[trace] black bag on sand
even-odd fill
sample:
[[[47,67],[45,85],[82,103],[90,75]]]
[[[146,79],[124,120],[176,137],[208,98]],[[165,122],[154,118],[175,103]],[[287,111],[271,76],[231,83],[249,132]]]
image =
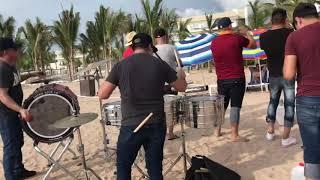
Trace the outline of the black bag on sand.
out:
[[[204,156],[197,155],[197,156],[192,157],[191,164],[192,164],[190,168],[188,169],[185,180],[240,180],[241,176],[235,172],[211,160]]]

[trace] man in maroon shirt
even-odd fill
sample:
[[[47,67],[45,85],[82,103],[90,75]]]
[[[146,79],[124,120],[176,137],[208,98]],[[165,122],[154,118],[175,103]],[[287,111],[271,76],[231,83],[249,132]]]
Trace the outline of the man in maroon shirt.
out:
[[[247,142],[248,139],[240,137],[238,133],[239,124],[240,118],[240,111],[245,91],[245,79],[243,61],[242,52],[244,47],[252,48],[256,48],[256,45],[251,33],[247,31],[241,33],[245,36],[233,33],[230,18],[225,17],[218,20],[218,27],[220,30],[220,35],[212,41],[211,49],[214,59],[218,81],[218,93],[225,96],[225,110],[228,106],[231,98],[230,123],[231,123],[232,137],[231,137],[233,142]],[[221,135],[221,126],[217,130],[216,135],[219,136]]]
[[[315,180],[320,180],[320,73],[319,69],[320,65],[320,25],[319,16],[315,6],[309,3],[300,3],[295,9],[293,15],[294,24],[297,29],[298,30],[290,34],[286,43],[284,68],[283,69],[284,79],[291,80],[295,78],[297,73],[298,89],[296,101],[297,113],[297,117],[301,136],[303,143],[305,167],[305,176],[310,179]]]

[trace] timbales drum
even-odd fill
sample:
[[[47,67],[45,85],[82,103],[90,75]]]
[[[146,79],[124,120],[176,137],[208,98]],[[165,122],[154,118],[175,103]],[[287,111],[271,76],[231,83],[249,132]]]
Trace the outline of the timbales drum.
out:
[[[177,124],[179,119],[179,109],[180,103],[179,99],[182,97],[175,95],[165,95],[164,98],[164,111],[165,113],[167,126],[171,127]]]
[[[105,121],[107,125],[116,126],[121,126],[122,117],[121,106],[121,101],[117,101],[113,102],[107,103],[103,105],[103,113],[104,117],[103,118]]]
[[[30,122],[25,122],[24,120],[22,125],[24,130],[31,138],[37,142],[49,143],[53,143],[58,142],[70,136],[73,132],[73,128],[63,128],[59,129],[51,126],[53,124],[57,121],[68,116],[79,114],[80,109],[77,97],[68,87],[62,85],[56,84],[50,84],[48,85],[42,86],[34,91],[24,102],[23,107],[29,110],[33,117],[33,120]]]
[[[185,103],[186,110],[184,111],[188,112],[185,119],[185,124],[190,127],[192,128],[203,129],[213,128],[222,125],[224,122],[224,96],[218,95],[214,96],[202,95],[200,96],[191,96],[187,97],[184,103]]]

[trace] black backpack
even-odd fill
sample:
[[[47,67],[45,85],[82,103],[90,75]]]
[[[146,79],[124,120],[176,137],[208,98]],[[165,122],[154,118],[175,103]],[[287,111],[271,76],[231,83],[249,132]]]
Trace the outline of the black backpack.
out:
[[[241,176],[232,170],[229,169],[225,167],[220,164],[215,162],[204,156],[197,155],[197,156],[192,157],[191,164],[192,164],[190,168],[188,169],[185,180],[241,180]]]

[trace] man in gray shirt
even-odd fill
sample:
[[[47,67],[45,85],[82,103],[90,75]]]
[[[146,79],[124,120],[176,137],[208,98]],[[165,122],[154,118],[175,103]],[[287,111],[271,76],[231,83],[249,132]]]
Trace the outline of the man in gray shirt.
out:
[[[169,44],[169,38],[165,29],[159,28],[157,29],[156,29],[154,33],[154,37],[156,41],[156,48],[158,49],[157,53],[159,57],[169,65],[172,69],[176,71],[177,67],[177,58],[175,52],[176,50],[174,45]],[[173,126],[168,126],[168,140],[171,140],[179,138],[178,136],[173,133]],[[165,94],[177,95],[178,94],[177,91],[173,90],[172,89],[170,85],[166,84],[165,89]],[[182,64],[179,58],[178,61],[180,61],[180,64]]]

